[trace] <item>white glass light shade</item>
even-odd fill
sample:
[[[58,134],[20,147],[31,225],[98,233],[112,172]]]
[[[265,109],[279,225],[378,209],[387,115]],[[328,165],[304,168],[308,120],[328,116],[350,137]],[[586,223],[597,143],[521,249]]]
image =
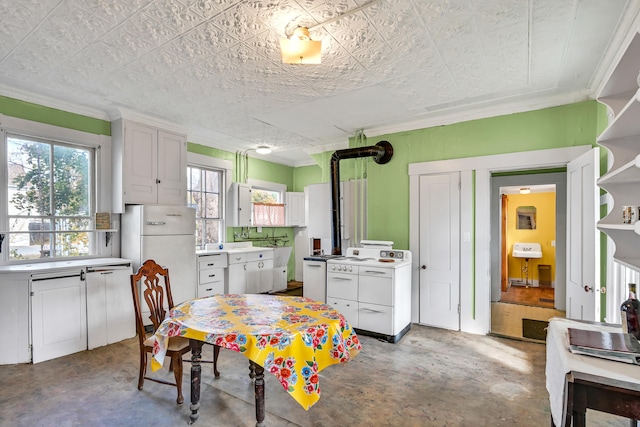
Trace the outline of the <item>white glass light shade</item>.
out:
[[[314,41],[310,39],[308,28],[298,27],[290,37],[289,39],[280,39],[282,59],[283,63],[294,64],[321,64],[321,41]]]
[[[256,149],[256,153],[261,154],[269,154],[271,153],[271,149],[267,146],[258,146]]]

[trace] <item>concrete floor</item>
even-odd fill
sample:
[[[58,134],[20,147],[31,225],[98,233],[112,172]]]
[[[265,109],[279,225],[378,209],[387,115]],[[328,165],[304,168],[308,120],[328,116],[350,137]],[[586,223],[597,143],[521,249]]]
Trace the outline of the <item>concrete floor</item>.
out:
[[[266,372],[266,426],[504,426],[548,426],[550,418],[548,396],[545,387],[545,344],[488,336],[480,336],[414,325],[409,333],[396,345],[361,335],[363,350],[355,359],[344,365],[334,365],[322,372],[320,383],[322,394],[320,401],[308,411],[303,410],[282,388],[273,376]],[[138,355],[137,339],[130,339],[123,342],[37,364],[0,366],[0,426],[110,426],[187,426],[189,418],[189,364],[185,364],[185,404],[175,404],[175,388],[147,381],[142,392],[137,389]],[[222,349],[220,356],[221,378],[214,380],[210,365],[204,365],[200,417],[195,426],[254,426],[255,422],[253,387],[248,377],[248,364],[243,355]],[[628,421],[618,417],[588,411],[587,426],[628,426]],[[206,345],[204,355],[211,358],[212,348]],[[161,374],[172,377],[164,367]]]

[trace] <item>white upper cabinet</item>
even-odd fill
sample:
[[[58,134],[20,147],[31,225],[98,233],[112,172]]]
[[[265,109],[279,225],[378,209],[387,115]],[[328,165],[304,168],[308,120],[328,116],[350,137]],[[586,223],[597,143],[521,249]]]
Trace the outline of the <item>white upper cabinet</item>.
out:
[[[301,227],[305,226],[305,199],[304,192],[286,192],[286,211],[285,215],[286,219],[286,226],[294,226]]]
[[[241,183],[233,182],[230,187],[228,201],[228,214],[230,222],[230,226],[235,227],[247,227],[252,225],[251,186],[245,183]]]
[[[640,70],[640,35],[636,33],[620,57],[610,76],[599,93],[598,100],[608,106],[609,125],[598,139],[598,143],[609,150],[609,171],[598,180],[598,185],[609,193],[613,200],[613,206],[607,216],[598,222],[598,228],[612,238],[616,246],[614,258],[621,263],[636,269],[640,269],[640,226],[623,222],[623,206],[640,206],[640,94],[638,77]]]
[[[128,120],[119,120],[114,122],[112,127],[113,141],[113,148],[114,212],[121,214],[124,210],[124,204],[141,204],[184,205],[186,201],[187,182],[186,169],[187,145],[186,136]]]

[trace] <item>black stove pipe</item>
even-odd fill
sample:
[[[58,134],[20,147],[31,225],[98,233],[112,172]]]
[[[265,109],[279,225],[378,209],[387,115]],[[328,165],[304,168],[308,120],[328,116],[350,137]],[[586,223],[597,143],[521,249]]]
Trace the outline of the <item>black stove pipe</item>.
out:
[[[330,163],[332,202],[332,255],[342,255],[342,246],[340,211],[340,178],[339,161],[343,159],[347,159],[367,157],[374,157],[374,161],[379,164],[385,164],[389,162],[393,154],[393,146],[387,141],[380,141],[374,146],[362,147],[339,150],[333,153]]]

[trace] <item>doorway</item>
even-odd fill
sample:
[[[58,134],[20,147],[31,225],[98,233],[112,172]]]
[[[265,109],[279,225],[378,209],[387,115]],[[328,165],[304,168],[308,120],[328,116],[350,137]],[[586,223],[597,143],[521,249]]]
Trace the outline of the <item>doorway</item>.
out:
[[[566,168],[549,171],[524,171],[505,174],[493,174],[491,178],[491,248],[492,270],[491,279],[492,301],[491,333],[518,338],[543,339],[539,330],[550,317],[565,315],[558,307],[563,307],[563,301],[558,304],[555,299],[562,299],[562,293],[555,290],[564,288],[565,258],[556,254],[564,254],[566,243],[566,201],[566,172]]]

